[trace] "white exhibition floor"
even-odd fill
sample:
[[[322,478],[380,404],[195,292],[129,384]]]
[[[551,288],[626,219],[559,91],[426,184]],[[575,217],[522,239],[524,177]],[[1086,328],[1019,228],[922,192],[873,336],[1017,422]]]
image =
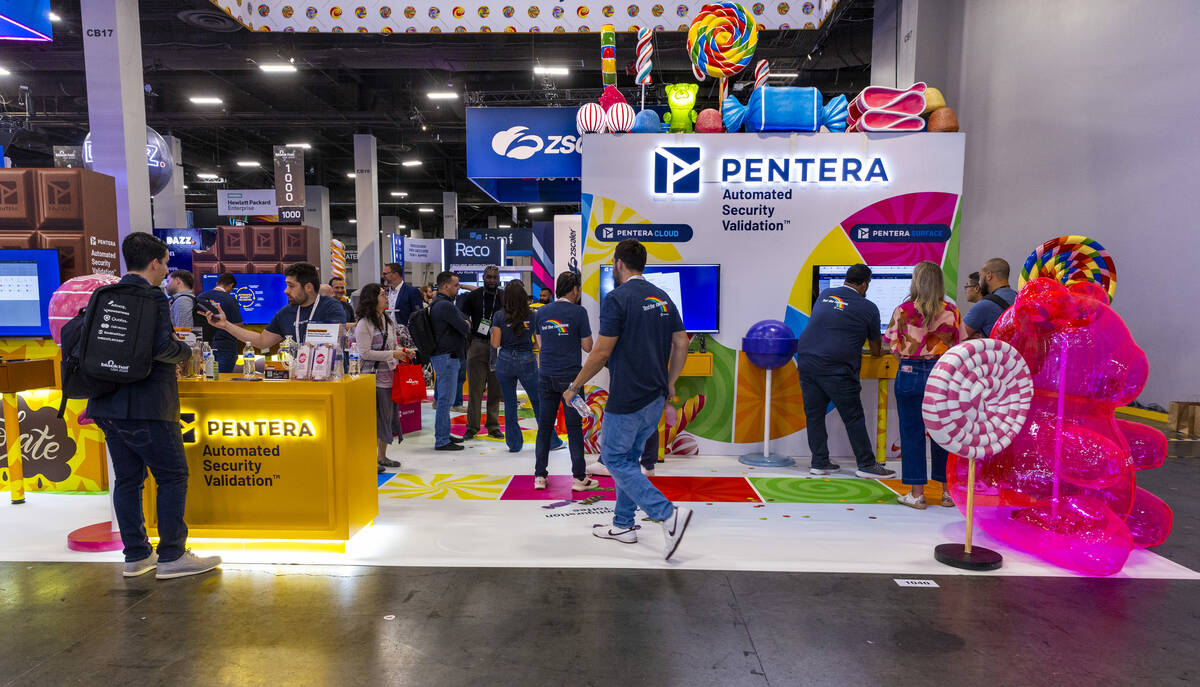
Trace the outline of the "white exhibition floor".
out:
[[[247,564],[383,565],[387,566],[651,568],[758,571],[877,573],[899,575],[970,574],[937,563],[932,556],[935,544],[963,541],[965,521],[957,509],[932,506],[922,512],[894,504],[894,497],[883,503],[780,503],[764,498],[759,502],[692,502],[696,515],[673,561],[663,562],[661,527],[644,521],[638,545],[627,545],[592,537],[592,525],[611,522],[611,502],[542,508],[562,496],[538,500],[499,500],[511,477],[532,474],[532,441],[518,454],[510,454],[501,441],[473,439],[462,453],[433,452],[430,428],[408,437],[389,454],[403,463],[398,475],[380,488],[380,512],[375,524],[352,539],[345,554],[246,550],[203,546],[224,556],[228,570]],[[26,505],[15,506],[0,500],[0,531],[5,532],[0,561],[121,562],[121,553],[87,554],[68,551],[65,537],[74,529],[109,519],[108,497],[28,493]],[[751,469],[731,457],[670,457],[658,469],[659,476],[807,478],[807,468]],[[984,575],[1077,576],[1073,573],[1008,547],[977,531],[974,542],[1004,554],[1004,567]],[[1138,550],[1116,577],[1200,579],[1200,574],[1150,552]],[[551,475],[570,475],[566,450],[551,453]],[[433,426],[426,406],[425,428]]]

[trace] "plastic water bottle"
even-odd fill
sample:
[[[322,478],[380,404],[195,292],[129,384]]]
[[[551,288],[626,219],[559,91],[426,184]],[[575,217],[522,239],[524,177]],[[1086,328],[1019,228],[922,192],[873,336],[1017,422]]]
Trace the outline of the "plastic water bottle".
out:
[[[583,419],[591,418],[593,414],[586,400],[581,395],[577,395],[571,400],[570,404],[580,416]]]
[[[243,376],[247,378],[254,377],[256,372],[255,365],[255,360],[256,356],[255,351],[251,343],[247,342],[243,350]]]
[[[214,355],[210,345],[206,342],[201,343],[201,352],[203,360],[203,375],[206,380],[212,381],[217,379],[217,373]]]
[[[351,348],[349,351],[348,374],[353,379],[359,378],[361,365],[360,360],[360,355],[356,348]]]

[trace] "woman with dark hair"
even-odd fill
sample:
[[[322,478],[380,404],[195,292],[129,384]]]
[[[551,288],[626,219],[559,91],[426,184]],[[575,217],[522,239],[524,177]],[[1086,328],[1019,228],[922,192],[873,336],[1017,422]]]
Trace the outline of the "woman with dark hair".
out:
[[[519,403],[517,397],[517,386],[518,380],[530,399],[536,417],[540,405],[537,362],[534,353],[534,334],[528,297],[522,282],[518,280],[507,282],[502,295],[502,310],[497,311],[492,318],[491,347],[497,349],[495,371],[504,400],[505,440],[510,452],[519,452],[523,447],[523,435],[519,423]],[[556,448],[563,446],[562,439],[556,437]]]
[[[387,467],[399,467],[401,463],[387,458],[386,452],[394,437],[403,438],[397,406],[391,397],[394,372],[398,362],[409,362],[415,355],[415,346],[406,327],[395,323],[387,313],[388,305],[387,294],[379,284],[372,283],[365,286],[361,291],[356,312],[357,322],[355,329],[357,348],[362,361],[364,373],[374,373],[376,381],[377,433],[377,454],[378,472],[383,473]]]

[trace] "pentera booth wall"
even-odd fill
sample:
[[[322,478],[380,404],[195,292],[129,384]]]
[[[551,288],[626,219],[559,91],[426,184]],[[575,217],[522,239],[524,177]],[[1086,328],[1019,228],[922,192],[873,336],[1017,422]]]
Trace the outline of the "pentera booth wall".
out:
[[[680,420],[666,429],[668,454],[740,455],[762,445],[765,375],[740,352],[741,338],[753,323],[766,319],[782,319],[798,335],[807,324],[813,296],[813,266],[826,265],[910,266],[927,259],[943,265],[949,297],[957,286],[964,142],[962,133],[858,134],[591,134],[584,137],[582,187],[584,303],[597,326],[602,272],[619,240],[636,237],[647,246],[650,264],[720,264],[720,328],[704,342],[713,359],[711,375],[683,378],[679,385]],[[796,369],[790,365],[776,371],[772,391],[772,450],[791,455],[808,456],[802,401]],[[851,455],[841,423],[834,418],[828,426],[834,456]],[[869,425],[875,421],[875,386],[864,384],[863,402]],[[588,395],[595,410],[602,410],[605,393],[602,387]],[[595,426],[588,437],[593,451],[599,435]]]

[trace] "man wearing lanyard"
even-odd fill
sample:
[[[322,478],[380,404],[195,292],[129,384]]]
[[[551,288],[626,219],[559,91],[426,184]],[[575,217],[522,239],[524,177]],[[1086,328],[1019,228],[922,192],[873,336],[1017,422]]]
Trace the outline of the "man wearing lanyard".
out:
[[[344,310],[339,302],[331,298],[321,298],[318,294],[320,279],[317,267],[307,263],[297,263],[288,267],[284,272],[288,300],[289,304],[277,312],[263,332],[251,331],[228,321],[221,310],[219,304],[213,303],[217,310],[217,314],[206,314],[211,325],[226,332],[242,342],[248,342],[257,349],[266,351],[289,335],[299,343],[303,343],[309,324],[344,324],[346,320]]]
[[[467,352],[468,409],[467,422],[464,437],[469,440],[480,431],[480,415],[483,396],[486,390],[487,402],[486,429],[492,438],[503,438],[498,418],[501,393],[498,379],[490,367],[490,334],[492,317],[502,305],[499,287],[499,267],[491,264],[484,270],[484,287],[473,291],[463,299],[461,310],[470,318],[472,335]]]

